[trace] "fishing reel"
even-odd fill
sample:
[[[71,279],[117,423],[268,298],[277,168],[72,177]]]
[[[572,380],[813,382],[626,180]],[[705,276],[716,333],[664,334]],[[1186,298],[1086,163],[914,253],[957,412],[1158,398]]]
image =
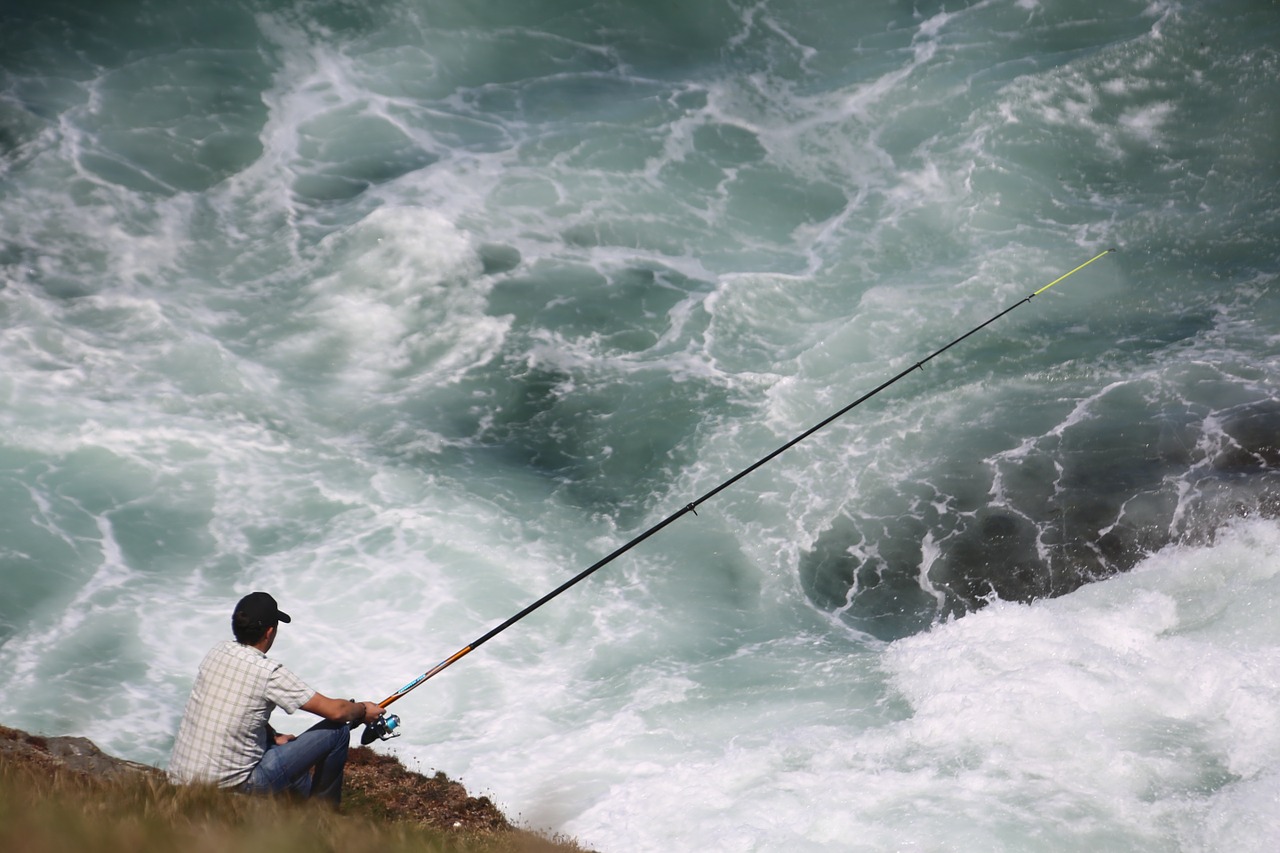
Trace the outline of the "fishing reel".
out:
[[[372,723],[366,725],[365,729],[361,736],[361,745],[366,746],[375,740],[388,740],[400,736],[400,732],[396,731],[400,725],[400,718],[394,714],[381,716]]]

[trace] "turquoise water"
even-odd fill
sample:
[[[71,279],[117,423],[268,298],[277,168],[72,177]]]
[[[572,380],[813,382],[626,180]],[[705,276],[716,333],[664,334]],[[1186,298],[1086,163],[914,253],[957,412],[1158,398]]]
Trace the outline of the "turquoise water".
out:
[[[1116,248],[682,518],[395,704],[405,734],[388,746],[413,765],[444,770],[524,819],[602,850],[1267,850],[1280,830],[1280,565],[1277,515],[1280,225],[1279,3],[828,3],[442,2],[0,3],[0,722],[38,732],[87,735],[118,755],[164,765],[199,657],[226,633],[230,605],[248,590],[269,589],[294,618],[274,652],[322,693],[379,699],[782,443],[1104,249]]]

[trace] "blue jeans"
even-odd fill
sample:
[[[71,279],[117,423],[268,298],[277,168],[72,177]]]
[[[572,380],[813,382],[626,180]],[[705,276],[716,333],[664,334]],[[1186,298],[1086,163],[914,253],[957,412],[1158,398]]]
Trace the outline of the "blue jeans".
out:
[[[240,790],[249,793],[277,793],[288,792],[301,797],[311,797],[331,801],[336,807],[340,803],[344,768],[350,741],[350,724],[330,721],[322,721],[286,744],[271,744]]]

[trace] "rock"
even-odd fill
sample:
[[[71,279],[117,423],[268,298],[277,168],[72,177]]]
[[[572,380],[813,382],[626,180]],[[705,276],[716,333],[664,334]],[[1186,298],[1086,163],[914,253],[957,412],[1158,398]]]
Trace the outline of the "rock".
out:
[[[42,737],[0,725],[0,754],[53,769],[63,769],[99,778],[117,778],[129,774],[148,774],[163,776],[162,772],[157,768],[107,755],[88,738],[67,736],[51,737]]]

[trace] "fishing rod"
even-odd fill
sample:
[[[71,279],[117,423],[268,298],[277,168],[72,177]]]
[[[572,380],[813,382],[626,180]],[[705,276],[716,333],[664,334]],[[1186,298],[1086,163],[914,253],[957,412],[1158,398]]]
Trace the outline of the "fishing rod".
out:
[[[697,507],[852,410],[934,359],[1050,288],[1117,249],[1108,248],[1040,288],[894,376],[800,434],[654,525],[467,645],[457,651],[383,700],[379,705],[384,709],[488,641],[625,553],[659,532],[686,514],[696,514]],[[399,717],[395,715],[385,715],[366,727],[361,739],[362,744],[398,736]]]

